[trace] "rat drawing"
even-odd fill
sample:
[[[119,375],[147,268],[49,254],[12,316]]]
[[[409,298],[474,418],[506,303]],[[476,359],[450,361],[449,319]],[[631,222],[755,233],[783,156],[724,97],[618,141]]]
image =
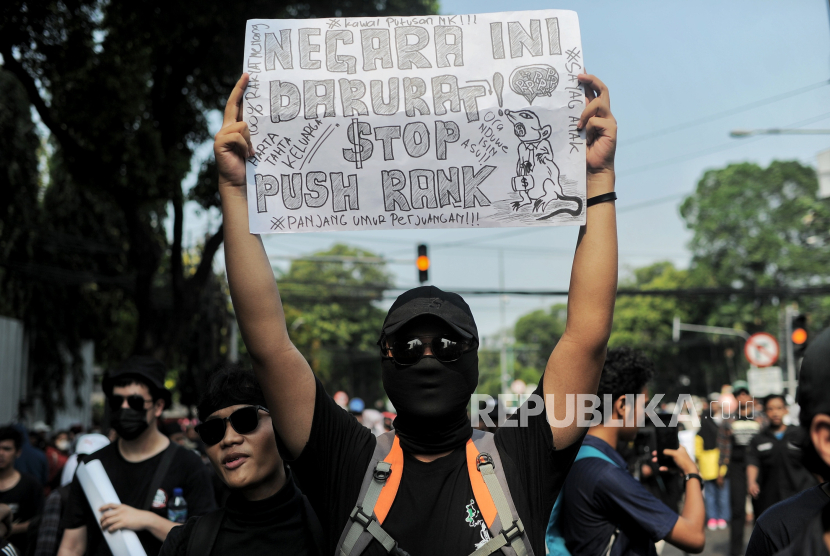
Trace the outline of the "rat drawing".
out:
[[[553,149],[549,140],[552,131],[550,125],[542,126],[538,117],[532,110],[521,110],[517,111],[505,110],[505,114],[514,127],[514,133],[520,141],[518,147],[517,176],[513,178],[513,189],[519,193],[521,199],[511,204],[514,210],[533,204],[533,212],[539,211],[543,212],[549,202],[558,199],[575,202],[577,206],[576,210],[561,208],[540,218],[542,220],[564,213],[576,216],[582,212],[582,198],[565,195],[559,182],[560,172],[554,161]]]

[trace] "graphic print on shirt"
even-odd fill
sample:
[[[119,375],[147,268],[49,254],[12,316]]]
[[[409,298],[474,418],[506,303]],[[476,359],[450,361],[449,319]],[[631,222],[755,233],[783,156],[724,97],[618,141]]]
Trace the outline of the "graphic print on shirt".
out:
[[[160,509],[162,508],[166,508],[168,499],[168,497],[166,493],[163,489],[159,488],[156,492],[154,496],[152,504],[152,508],[156,508]]]
[[[760,426],[757,422],[750,420],[738,419],[732,423],[732,428],[734,440],[734,445],[745,447],[749,445],[753,437],[759,432]]]
[[[469,504],[465,506],[466,515],[465,520],[471,528],[480,528],[479,533],[480,533],[481,541],[475,544],[475,549],[479,548],[488,542],[491,538],[485,522],[482,518],[480,513],[477,508],[475,499],[471,499]]]

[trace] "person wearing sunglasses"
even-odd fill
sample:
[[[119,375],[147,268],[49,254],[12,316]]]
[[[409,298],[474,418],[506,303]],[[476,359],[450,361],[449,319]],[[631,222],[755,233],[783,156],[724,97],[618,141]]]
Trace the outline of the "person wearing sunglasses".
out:
[[[317,542],[322,535],[317,519],[292,477],[290,469],[285,466],[278,451],[270,412],[265,406],[265,398],[253,372],[237,365],[219,370],[210,377],[205,394],[198,406],[198,416],[201,422],[195,429],[206,446],[207,455],[215,472],[231,493],[222,509],[188,520],[184,526],[171,529],[159,556],[206,556],[210,554],[255,556],[273,553],[310,556],[320,554]]]
[[[201,515],[215,508],[210,472],[198,455],[172,442],[158,430],[158,422],[163,410],[171,404],[171,394],[164,386],[166,369],[162,363],[150,357],[134,356],[105,375],[102,385],[107,400],[109,420],[118,437],[117,441],[85,457],[85,461],[100,460],[122,504],[108,504],[101,507],[102,517],[97,523],[77,476],[73,480],[61,527],[64,531],[57,556],[110,556],[111,552],[100,529],[112,532],[124,529],[135,531],[148,556],[156,556],[174,523],[168,519],[168,504],[173,502],[174,489],[182,488],[190,515]]]
[[[528,553],[545,554],[545,528],[556,498],[586,432],[575,420],[567,422],[567,397],[596,393],[611,328],[618,273],[614,183],[616,123],[611,113],[608,88],[593,75],[578,75],[586,104],[576,127],[585,132],[585,147],[587,184],[586,225],[580,229],[571,275],[566,330],[550,356],[542,379],[535,393],[546,401],[526,405],[487,442],[493,442],[503,467],[489,467],[488,459],[468,459],[469,442],[475,438],[466,408],[478,384],[478,331],[470,308],[460,296],[429,285],[405,292],[393,303],[379,332],[380,363],[384,388],[397,413],[393,438],[375,436],[334,403],[290,338],[277,284],[261,239],[249,230],[246,158],[256,155],[244,116],[245,96],[249,75],[243,74],[227,101],[223,124],[214,142],[225,235],[224,252],[230,290],[240,329],[266,398],[281,449],[321,521],[328,540],[327,553],[334,554],[349,542],[348,555],[425,554],[464,556],[482,549],[492,552],[498,543],[520,540]],[[503,473],[519,519],[498,526],[492,509],[497,502],[505,510],[505,492],[483,504],[474,494],[484,495],[491,487],[472,486],[471,480],[481,480],[482,470]],[[390,471],[377,467],[376,448],[385,450],[388,441],[396,455]],[[363,512],[371,491],[374,504],[385,503],[383,515]],[[396,489],[391,507],[384,486]],[[515,516],[513,510],[496,512],[502,517]],[[379,495],[374,485],[373,479],[384,483]],[[543,257],[546,247],[540,244],[537,249]],[[376,187],[368,176],[366,187]]]

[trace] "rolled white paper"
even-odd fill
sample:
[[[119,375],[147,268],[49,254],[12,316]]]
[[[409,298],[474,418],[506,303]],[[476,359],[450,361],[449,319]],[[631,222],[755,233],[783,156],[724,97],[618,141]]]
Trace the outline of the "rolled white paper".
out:
[[[87,463],[79,464],[76,474],[83,489],[99,527],[102,514],[99,509],[106,504],[121,504],[120,500],[112,485],[105,470],[99,460],[94,460]],[[146,556],[144,549],[134,531],[124,529],[111,533],[102,529],[103,536],[114,556]]]

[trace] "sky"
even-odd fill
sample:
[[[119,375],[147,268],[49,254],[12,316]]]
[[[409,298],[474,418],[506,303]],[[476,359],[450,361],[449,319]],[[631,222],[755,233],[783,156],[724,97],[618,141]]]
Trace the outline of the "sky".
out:
[[[586,67],[609,86],[612,111],[620,126],[616,158],[621,279],[631,275],[631,269],[664,260],[686,268],[691,256],[686,246],[691,236],[677,210],[683,198],[694,193],[696,184],[705,171],[744,161],[766,165],[773,160],[797,160],[815,167],[817,153],[830,148],[830,135],[765,135],[741,139],[730,138],[729,130],[779,128],[830,129],[830,26],[827,0],[752,0],[668,2],[568,1],[513,0],[516,10],[557,8],[578,12]],[[502,268],[504,289],[567,290],[577,231],[576,227],[554,227],[517,235],[513,229],[447,230],[417,230],[264,235],[266,251],[275,256],[300,256],[323,250],[338,242],[358,246],[398,262],[389,265],[398,287],[418,286],[414,260],[418,243],[428,244],[432,263],[430,282],[443,289],[498,289]],[[527,312],[566,301],[562,298],[530,296],[466,296],[483,336],[493,336]],[[441,0],[441,14],[469,14],[501,11],[506,3],[493,0]],[[190,205],[187,211],[186,240],[194,242],[220,223],[219,213],[207,214]],[[211,118],[214,134],[222,120]],[[220,251],[215,267],[221,269],[224,262]],[[289,263],[281,258],[274,265],[286,268]],[[210,146],[204,147],[199,156],[209,156]],[[499,309],[505,303],[504,321]]]

